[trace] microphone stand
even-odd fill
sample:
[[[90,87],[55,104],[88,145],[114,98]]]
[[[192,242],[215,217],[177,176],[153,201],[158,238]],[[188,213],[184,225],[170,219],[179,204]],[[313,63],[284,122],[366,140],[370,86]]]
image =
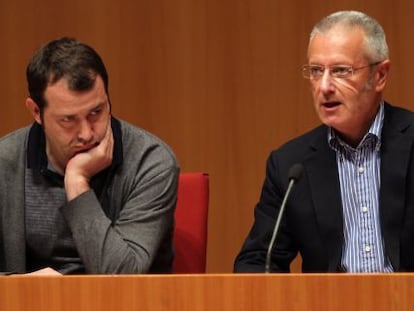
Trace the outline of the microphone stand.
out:
[[[279,229],[280,225],[280,223],[286,204],[288,198],[291,190],[295,182],[295,178],[291,178],[289,182],[287,190],[283,199],[279,213],[276,222],[268,249],[267,250],[265,265],[265,273],[269,273],[270,272],[270,268],[271,256],[273,245],[276,239],[277,233]]]

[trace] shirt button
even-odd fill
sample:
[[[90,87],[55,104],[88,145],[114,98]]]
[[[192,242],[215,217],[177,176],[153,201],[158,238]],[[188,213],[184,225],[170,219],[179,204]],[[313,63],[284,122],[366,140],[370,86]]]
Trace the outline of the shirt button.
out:
[[[365,169],[363,168],[365,167],[362,166],[358,167],[358,171],[359,173],[363,173]]]
[[[371,247],[368,245],[366,246],[365,247],[365,252],[367,252],[367,253],[371,251]]]
[[[367,206],[363,206],[362,208],[361,206],[361,210],[364,214],[365,213],[368,211],[368,207]]]

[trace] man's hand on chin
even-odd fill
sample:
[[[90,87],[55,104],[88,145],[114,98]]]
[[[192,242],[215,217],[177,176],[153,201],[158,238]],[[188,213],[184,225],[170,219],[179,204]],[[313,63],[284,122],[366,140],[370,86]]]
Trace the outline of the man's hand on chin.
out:
[[[114,140],[111,127],[109,121],[106,133],[104,137],[99,144],[88,150],[77,154],[71,159],[69,161],[66,167],[65,176],[65,188],[68,201],[70,201],[84,192],[89,191],[89,182],[92,177],[99,172],[110,166],[112,162]]]

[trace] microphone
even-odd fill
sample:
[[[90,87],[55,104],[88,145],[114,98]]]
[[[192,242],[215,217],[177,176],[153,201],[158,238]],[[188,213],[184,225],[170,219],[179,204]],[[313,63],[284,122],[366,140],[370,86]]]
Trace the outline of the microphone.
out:
[[[269,273],[270,271],[271,254],[276,237],[280,226],[280,222],[286,205],[287,200],[293,186],[300,178],[304,169],[302,164],[296,163],[289,169],[288,176],[289,183],[280,208],[276,222],[274,228],[271,240],[268,247],[267,252],[265,264],[265,273]]]

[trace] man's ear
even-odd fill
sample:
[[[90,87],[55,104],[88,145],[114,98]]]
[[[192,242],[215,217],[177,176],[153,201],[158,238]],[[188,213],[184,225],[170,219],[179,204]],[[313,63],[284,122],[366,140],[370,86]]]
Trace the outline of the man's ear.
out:
[[[380,64],[378,66],[377,75],[377,89],[378,91],[382,91],[385,87],[387,80],[390,68],[390,62],[389,60],[385,60]]]
[[[39,107],[34,100],[29,97],[26,100],[25,105],[26,103],[26,107],[32,115],[36,122],[41,125],[42,123],[42,119],[40,113],[40,109]]]

